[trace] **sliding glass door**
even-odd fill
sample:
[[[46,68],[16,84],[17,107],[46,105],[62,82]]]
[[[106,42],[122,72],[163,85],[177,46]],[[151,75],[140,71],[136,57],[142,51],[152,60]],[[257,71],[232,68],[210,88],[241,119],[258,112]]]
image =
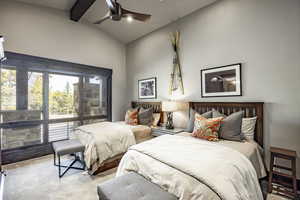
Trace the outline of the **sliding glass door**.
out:
[[[0,73],[1,80],[0,117],[1,147],[3,151],[3,162],[8,163],[39,156],[51,153],[51,142],[56,141],[65,140],[71,138],[75,128],[81,125],[100,121],[111,120],[111,70],[41,58],[6,52],[8,58],[2,66]]]

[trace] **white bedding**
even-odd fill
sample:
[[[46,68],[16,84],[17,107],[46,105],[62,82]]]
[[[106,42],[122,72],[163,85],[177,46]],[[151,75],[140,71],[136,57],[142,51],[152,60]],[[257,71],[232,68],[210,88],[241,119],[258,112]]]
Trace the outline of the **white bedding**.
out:
[[[214,200],[233,200],[237,199],[242,200],[262,200],[263,198],[258,181],[256,172],[249,159],[239,152],[230,148],[210,142],[190,137],[174,135],[165,135],[137,145],[132,146],[122,159],[117,172],[117,177],[130,171],[134,171],[140,174],[152,182],[156,184],[183,200],[205,200],[209,199]]]
[[[225,140],[219,140],[218,142],[214,142],[214,143],[228,147],[238,151],[244,155],[249,159],[256,171],[258,178],[263,178],[267,176],[263,159],[263,151],[262,147],[260,147],[258,143],[257,143],[253,140],[246,140],[242,142],[233,141]],[[178,134],[178,135],[192,137],[192,133],[184,132],[183,132]]]
[[[78,127],[75,132],[75,136],[85,145],[85,153],[84,151],[86,165],[88,169],[90,169],[93,173],[99,167],[101,166],[104,161],[117,155],[126,152],[128,148],[136,143],[134,135],[130,128],[120,124],[109,122],[102,122],[100,123],[91,124]]]

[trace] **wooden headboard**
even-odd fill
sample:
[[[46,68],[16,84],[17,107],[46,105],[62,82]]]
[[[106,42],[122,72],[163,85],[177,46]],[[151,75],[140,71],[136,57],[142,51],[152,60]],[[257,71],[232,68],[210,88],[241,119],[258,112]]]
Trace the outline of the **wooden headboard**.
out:
[[[133,108],[142,107],[146,109],[147,108],[153,108],[153,112],[156,113],[160,113],[161,115],[160,122],[158,123],[163,123],[163,115],[164,117],[162,110],[162,106],[161,102],[140,102],[135,101],[131,102],[131,104],[132,109]]]
[[[257,121],[255,131],[254,138],[257,143],[263,147],[264,143],[263,126],[263,107],[264,103],[262,102],[191,102],[189,103],[190,109],[193,109],[201,114],[213,109],[217,110],[221,113],[226,114],[224,115],[229,115],[235,112],[242,110],[244,111],[244,117],[253,117],[257,116]]]

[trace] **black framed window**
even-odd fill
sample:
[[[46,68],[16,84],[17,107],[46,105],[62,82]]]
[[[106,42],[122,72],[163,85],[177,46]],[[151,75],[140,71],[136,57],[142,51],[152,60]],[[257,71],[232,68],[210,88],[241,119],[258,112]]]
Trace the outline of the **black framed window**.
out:
[[[72,63],[8,52],[6,52],[7,60],[2,63],[1,70],[1,87],[0,108],[1,119],[0,123],[1,139],[1,146],[3,150],[3,159],[4,163],[8,163],[51,153],[50,142],[69,139],[72,135],[75,128],[84,124],[102,121],[111,121],[111,82],[112,70],[108,69]]]

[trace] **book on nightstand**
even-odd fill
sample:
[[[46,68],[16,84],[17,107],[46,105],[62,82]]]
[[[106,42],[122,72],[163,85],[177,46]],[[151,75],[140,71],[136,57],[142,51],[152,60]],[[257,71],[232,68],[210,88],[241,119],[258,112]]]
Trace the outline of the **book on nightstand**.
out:
[[[173,135],[183,132],[183,129],[176,128],[172,129],[168,129],[164,127],[160,126],[158,127],[156,127],[152,128],[152,135],[155,136],[159,136],[169,134],[169,135]]]

